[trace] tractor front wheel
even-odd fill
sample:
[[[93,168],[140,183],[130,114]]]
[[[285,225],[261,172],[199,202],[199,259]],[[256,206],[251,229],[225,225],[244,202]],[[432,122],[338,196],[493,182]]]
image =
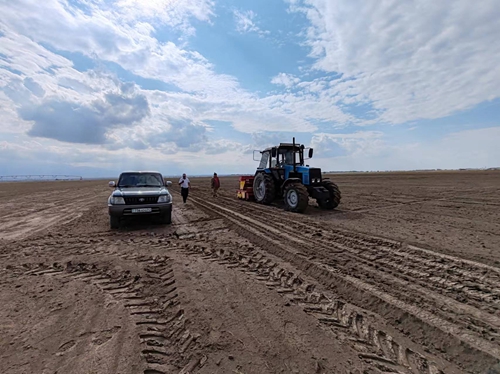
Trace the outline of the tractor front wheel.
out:
[[[308,202],[309,198],[307,188],[301,184],[291,183],[285,187],[284,193],[284,197],[285,209],[288,211],[303,213],[308,206]]]
[[[340,190],[336,184],[330,181],[324,181],[323,185],[329,192],[329,198],[327,199],[321,200],[317,200],[319,206],[324,209],[330,210],[334,209],[340,204],[341,196]]]
[[[271,175],[263,173],[259,173],[254,177],[253,191],[256,202],[268,205],[274,201],[276,192],[275,187],[274,181]]]

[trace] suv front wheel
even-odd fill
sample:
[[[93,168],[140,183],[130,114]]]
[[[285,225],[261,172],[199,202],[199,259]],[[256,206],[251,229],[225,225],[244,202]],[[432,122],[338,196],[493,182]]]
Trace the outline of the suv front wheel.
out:
[[[168,211],[160,216],[160,223],[165,224],[171,224],[171,210]]]
[[[110,228],[113,229],[118,229],[120,226],[120,218],[117,216],[110,216]]]

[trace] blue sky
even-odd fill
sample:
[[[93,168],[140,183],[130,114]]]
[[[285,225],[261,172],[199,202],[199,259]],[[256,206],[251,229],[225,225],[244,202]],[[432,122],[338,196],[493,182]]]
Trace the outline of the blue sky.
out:
[[[255,169],[251,151],[283,141],[297,140],[315,148],[313,164],[327,170],[390,170],[500,166],[500,79],[499,8],[495,0],[442,2],[424,0],[419,2],[382,0],[376,3],[359,0],[256,0],[248,3],[235,0],[48,0],[41,2],[23,0],[0,3],[0,174],[72,173],[87,176],[112,176],[124,169],[156,169],[168,174],[248,173]]]

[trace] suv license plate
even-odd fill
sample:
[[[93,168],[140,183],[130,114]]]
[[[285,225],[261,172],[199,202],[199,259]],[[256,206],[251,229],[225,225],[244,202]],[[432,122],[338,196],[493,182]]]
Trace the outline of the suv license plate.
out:
[[[132,209],[132,213],[145,213],[152,212],[152,208],[139,208],[135,209]]]

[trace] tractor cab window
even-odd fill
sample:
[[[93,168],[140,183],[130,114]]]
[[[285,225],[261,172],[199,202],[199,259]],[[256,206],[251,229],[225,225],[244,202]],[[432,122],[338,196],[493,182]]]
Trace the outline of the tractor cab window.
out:
[[[290,149],[281,149],[279,153],[279,164],[280,166],[289,165],[293,165],[294,159],[295,156],[295,160],[296,164],[300,164],[300,156],[298,152],[294,152]]]
[[[270,154],[270,152],[263,152],[262,155],[261,160],[259,166],[260,169],[265,169],[269,166],[268,165]]]
[[[287,165],[293,165],[293,162],[294,154],[292,150],[287,150],[284,155],[284,163]]]
[[[271,157],[271,168],[275,168],[280,166],[279,163],[279,155],[276,148],[273,148],[270,153]],[[274,152],[274,156],[273,154]]]

